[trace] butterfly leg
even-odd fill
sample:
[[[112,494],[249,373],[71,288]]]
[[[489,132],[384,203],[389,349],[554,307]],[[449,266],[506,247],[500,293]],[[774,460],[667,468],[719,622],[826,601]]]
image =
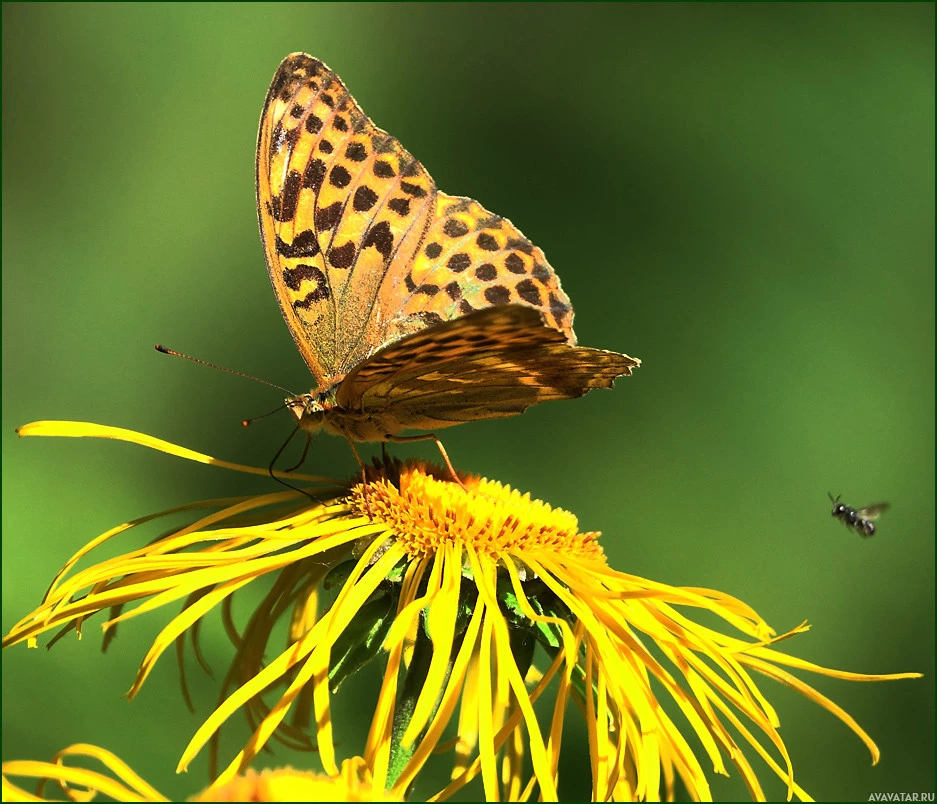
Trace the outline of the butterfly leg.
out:
[[[300,429],[298,425],[292,432],[273,457],[268,467],[268,473],[273,480],[280,482],[274,473],[274,465],[298,431]]]
[[[300,459],[296,465],[288,469],[284,470],[287,473],[294,472],[304,464],[306,460],[311,442],[312,436],[310,432],[306,430],[306,442]]]
[[[345,438],[350,447],[359,466],[361,471],[363,490],[363,495],[367,514],[370,520],[372,518],[371,513],[368,485],[365,466],[352,439],[346,435]]]
[[[423,434],[410,436],[399,436],[387,435],[385,439],[398,443],[406,443],[430,440],[434,441],[449,471],[452,478],[463,490],[467,490],[458,474],[456,472],[442,443],[434,433]]]
[[[293,490],[301,493],[318,503],[322,501],[307,491],[296,487],[277,476],[274,472],[274,465],[300,428],[297,426],[276,453],[268,466],[268,473],[273,480]],[[291,472],[304,462],[307,454],[309,443],[309,439],[307,435],[307,443],[303,453],[303,457],[299,464],[286,471]]]

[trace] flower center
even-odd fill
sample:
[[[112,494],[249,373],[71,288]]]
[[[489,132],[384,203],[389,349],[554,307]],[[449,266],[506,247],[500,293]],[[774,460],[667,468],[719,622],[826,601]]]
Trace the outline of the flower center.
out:
[[[443,544],[459,542],[493,558],[508,553],[547,551],[605,562],[604,553],[598,542],[599,532],[579,533],[577,519],[572,513],[551,506],[498,482],[472,476],[463,477],[464,489],[455,482],[444,479],[448,472],[419,461],[408,461],[400,466],[398,486],[383,478],[370,481],[366,493],[362,483],[352,489],[351,507],[361,514],[369,514],[374,521],[387,524],[412,558],[434,553]]]

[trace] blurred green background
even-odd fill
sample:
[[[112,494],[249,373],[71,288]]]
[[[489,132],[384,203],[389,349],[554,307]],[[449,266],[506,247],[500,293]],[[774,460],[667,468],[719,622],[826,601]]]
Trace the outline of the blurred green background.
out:
[[[3,5],[3,632],[38,603],[50,579],[71,552],[114,524],[191,500],[270,489],[272,484],[115,442],[16,438],[13,428],[31,420],[65,418],[129,427],[229,460],[265,466],[291,427],[282,415],[242,430],[239,421],[279,404],[277,391],[157,354],[156,341],[301,391],[310,378],[273,301],[257,231],[253,184],[256,126],[267,85],[283,55],[305,49],[338,71],[368,114],[421,160],[444,191],[471,196],[511,220],[547,253],[575,306],[579,343],[627,352],[645,361],[635,376],[580,400],[542,405],[515,419],[475,423],[444,432],[455,465],[495,477],[577,513],[583,528],[601,530],[613,566],[661,582],[717,588],[747,601],[780,632],[808,619],[814,628],[783,649],[817,663],[862,672],[922,671],[924,680],[867,685],[807,677],[854,716],[883,749],[877,768],[857,738],[826,712],[767,680],[801,784],[818,799],[866,800],[872,791],[934,791],[934,4],[730,5],[50,5]],[[204,784],[203,764],[183,778],[170,771],[199,722],[180,702],[175,666],[167,656],[132,705],[118,700],[169,611],[132,621],[106,655],[100,655],[97,622],[47,652],[18,646],[3,655],[3,758],[43,759],[74,741],[110,747],[169,796],[185,796]],[[864,541],[831,519],[828,490],[855,506],[889,500],[877,537]],[[353,458],[340,438],[317,438],[306,470],[342,475],[353,471]],[[716,799],[746,795],[737,776],[712,782]],[[214,699],[214,683],[193,673],[202,718]],[[205,647],[218,675],[228,654],[213,631]],[[571,784],[583,768],[571,754],[562,768]],[[756,761],[770,797],[785,792]],[[127,550],[152,533],[128,537],[119,547]],[[394,452],[433,456],[423,445]]]

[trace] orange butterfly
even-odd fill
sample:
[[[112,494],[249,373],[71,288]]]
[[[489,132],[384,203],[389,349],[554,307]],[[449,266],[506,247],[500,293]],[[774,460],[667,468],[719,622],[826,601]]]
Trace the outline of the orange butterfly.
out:
[[[616,377],[629,374],[641,362],[624,354],[576,346],[572,307],[546,257],[506,219],[486,211],[476,201],[440,192],[423,166],[364,114],[336,74],[309,54],[293,53],[282,62],[268,91],[260,124],[256,161],[258,214],[268,269],[285,320],[317,384],[311,392],[286,399],[301,428],[310,433],[322,427],[347,439],[358,457],[354,441],[436,439],[435,435],[398,436],[404,429],[433,430],[471,420],[512,416],[543,400],[579,397],[595,387],[611,387]]]

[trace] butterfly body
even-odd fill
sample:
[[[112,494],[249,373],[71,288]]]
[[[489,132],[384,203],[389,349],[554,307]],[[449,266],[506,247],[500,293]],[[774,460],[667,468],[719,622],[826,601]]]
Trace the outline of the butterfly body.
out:
[[[621,354],[576,346],[572,307],[546,257],[506,219],[491,213],[473,200],[439,192],[427,171],[397,141],[368,120],[335,73],[315,58],[296,52],[282,62],[267,94],[256,151],[258,212],[268,269],[283,315],[317,385],[308,393],[289,398],[287,404],[303,430],[325,429],[354,441],[385,441],[406,430],[433,430],[470,420],[515,415],[540,401],[581,396],[593,387],[610,387],[616,377],[629,374],[640,361]]]

